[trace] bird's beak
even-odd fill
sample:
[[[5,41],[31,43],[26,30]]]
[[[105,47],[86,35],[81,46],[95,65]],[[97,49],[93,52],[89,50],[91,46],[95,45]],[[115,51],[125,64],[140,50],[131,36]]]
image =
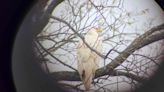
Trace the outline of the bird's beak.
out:
[[[100,28],[96,28],[96,32],[101,32],[104,31]]]

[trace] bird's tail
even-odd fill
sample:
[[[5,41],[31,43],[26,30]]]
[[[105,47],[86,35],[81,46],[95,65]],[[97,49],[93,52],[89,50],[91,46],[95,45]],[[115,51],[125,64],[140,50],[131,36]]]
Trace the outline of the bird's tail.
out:
[[[85,76],[83,76],[83,82],[86,90],[89,90],[91,86],[91,83],[92,83],[93,74],[90,74],[87,77],[86,74],[84,74]],[[84,72],[85,73],[85,72]]]

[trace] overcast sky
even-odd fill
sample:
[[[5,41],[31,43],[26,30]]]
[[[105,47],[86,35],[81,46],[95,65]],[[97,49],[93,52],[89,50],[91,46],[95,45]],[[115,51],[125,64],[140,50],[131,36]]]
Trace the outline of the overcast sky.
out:
[[[124,17],[118,22],[122,23],[122,26],[125,24],[131,23],[130,25],[126,25],[125,30],[124,28],[124,33],[133,33],[142,34],[147,30],[153,27],[162,23],[163,23],[164,19],[164,16],[162,11],[159,7],[154,1],[155,0],[121,0],[125,2],[122,3],[124,4],[119,7],[122,9],[114,9],[110,11],[112,13],[109,13],[108,8],[104,14],[104,15],[109,23],[113,23],[111,22],[115,20],[111,17],[114,16],[118,17],[121,13]],[[52,14],[54,16],[61,18],[61,16],[65,16],[67,17],[65,21],[68,21],[72,19],[73,17],[69,13],[70,10],[67,4],[66,6],[65,3],[62,3],[56,7]],[[60,49],[55,52],[51,53],[55,55],[64,62],[76,68],[77,68],[76,63],[76,57],[73,56],[68,54],[68,55],[59,56],[56,54],[64,54],[66,53],[64,50]],[[145,47],[135,53],[139,53],[147,55],[152,55],[152,56],[159,52],[160,52],[160,47],[159,45],[155,43],[155,44]],[[59,64],[51,64],[49,63],[48,65],[51,72],[56,71],[61,71],[70,70],[71,72],[71,69]],[[57,23],[50,25],[50,23],[45,28],[45,29],[48,28],[45,33],[52,33],[59,28],[59,24]],[[123,37],[121,39],[129,40],[126,45],[128,46],[138,35],[131,35]],[[112,48],[112,46],[105,43],[103,43],[103,52],[104,54]],[[101,34],[101,36],[104,40],[106,36],[112,36],[113,34],[111,30],[105,30],[105,34]],[[52,42],[48,41],[43,41],[42,43],[45,48],[48,48],[52,46],[53,44]],[[92,0],[96,5],[101,4],[102,4],[103,0]],[[95,19],[96,15],[93,15],[93,16],[89,18],[88,25]],[[120,51],[124,50],[127,47],[123,45],[122,45],[117,49]],[[119,54],[112,52],[114,53],[109,55],[112,59],[116,57]],[[98,22],[100,23],[94,24],[97,26],[103,22],[105,21],[103,20],[99,17],[99,18]],[[83,26],[85,25],[87,18],[87,16],[85,20],[85,17],[81,22]],[[56,62],[52,57],[48,56],[46,57],[53,62]],[[120,39],[120,38],[115,38],[111,40],[118,42]],[[76,48],[77,44],[69,44],[73,47]],[[63,38],[62,36],[58,38],[54,38],[57,40],[61,40]],[[77,1],[82,3],[86,1],[87,0],[79,0]],[[121,32],[123,28],[123,27],[121,27],[117,30]],[[71,52],[76,55],[76,49]],[[103,63],[104,62],[100,63],[100,67],[101,67],[105,64]],[[107,59],[106,64],[112,61]],[[92,9],[91,14],[97,10]],[[111,5],[111,2],[110,2],[105,5]],[[129,16],[125,15],[129,12]],[[50,22],[52,21],[54,20],[52,19],[51,18]],[[82,31],[85,33],[87,30]],[[115,3],[116,6],[119,3]],[[66,46],[62,48],[67,48],[67,46]],[[127,58],[130,60],[131,58],[132,57]],[[64,29],[60,31],[63,31],[64,33]],[[115,44],[111,42],[111,44],[113,44],[114,45]],[[118,67],[117,69],[120,68],[122,67]],[[78,0],[74,0],[75,2]],[[138,58],[139,60],[139,57],[135,57]],[[118,0],[115,1],[118,2]],[[45,32],[41,33],[44,34],[44,33]],[[73,0],[69,0],[71,1]],[[109,1],[111,0],[107,0]]]

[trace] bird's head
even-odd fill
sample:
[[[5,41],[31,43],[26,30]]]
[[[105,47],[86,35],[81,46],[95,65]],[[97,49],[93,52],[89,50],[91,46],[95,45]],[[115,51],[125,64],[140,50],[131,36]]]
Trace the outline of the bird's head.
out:
[[[89,35],[97,35],[103,31],[101,28],[92,28],[86,33]]]
[[[96,32],[101,32],[104,31],[100,28],[95,28],[96,30]]]

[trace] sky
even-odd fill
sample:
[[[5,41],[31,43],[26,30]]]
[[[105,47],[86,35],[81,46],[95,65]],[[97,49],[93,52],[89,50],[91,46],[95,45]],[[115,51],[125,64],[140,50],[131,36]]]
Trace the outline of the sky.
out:
[[[163,23],[164,19],[164,14],[160,8],[154,1],[155,0],[121,0],[122,4],[117,8],[107,8],[101,11],[104,16],[105,16],[106,20],[105,21],[101,15],[102,14],[96,14],[97,10],[93,8],[88,12],[86,7],[91,7],[84,4],[88,1],[86,0],[69,0],[72,1],[76,2],[70,4],[75,4],[75,6],[80,7],[80,4],[81,5],[85,6],[82,9],[81,17],[84,16],[84,18],[79,23],[80,17],[75,19],[71,12],[71,7],[69,7],[67,0],[66,1],[66,2],[59,5],[55,8],[51,16],[55,16],[61,18],[70,23],[70,25],[73,25],[73,28],[77,29],[77,31],[83,35],[88,31],[88,29],[94,26],[103,28],[105,30],[100,35],[104,40],[115,35],[119,35],[120,33],[129,34],[127,35],[117,36],[113,38],[103,42],[103,54],[105,55],[111,48],[117,44],[115,42],[125,41],[121,45],[117,46],[117,50],[121,52],[122,51],[136,38],[151,28],[158,25]],[[76,50],[78,43],[79,38],[76,35],[73,39],[74,43],[65,44],[62,48],[51,53],[67,64],[68,64],[77,69],[77,63]],[[56,34],[61,34],[55,37],[52,37],[55,41],[60,42],[62,39],[71,37],[73,37],[69,35],[65,35],[65,33],[69,34],[73,34],[72,30],[68,30],[68,27],[64,27],[66,25],[52,19],[50,19],[49,22],[43,31],[40,35]],[[133,53],[146,55],[151,57],[156,55],[161,52],[160,46],[159,44],[163,41],[159,41],[157,42],[142,48]],[[51,57],[52,56],[47,55],[46,58],[55,64],[49,63],[48,64],[49,69],[51,72],[60,71],[73,71],[67,67],[62,65]],[[119,5],[118,0],[115,0],[115,2],[112,2],[112,0],[93,0],[95,5],[114,6]],[[139,56],[135,57],[131,56],[126,59],[130,61],[137,60],[142,62],[136,64],[144,64],[148,61]],[[44,40],[46,41],[41,41],[42,45],[47,49],[53,46],[54,44],[55,43],[49,40]],[[115,22],[116,18],[117,18],[120,17],[116,23],[115,27],[119,27],[117,28],[107,28],[108,25],[103,22],[108,22],[109,26],[110,25]],[[117,56],[119,55],[119,54],[115,52],[111,52],[109,55],[110,58],[113,59]],[[123,65],[132,68],[135,66],[130,66],[130,63],[125,62]],[[124,86],[130,87],[129,86],[125,84],[120,84],[122,85],[119,89],[125,88]],[[115,82],[117,79],[117,77],[113,77],[111,82]],[[100,62],[100,67],[101,67],[105,66],[104,65],[103,59],[101,63]],[[106,59],[106,64],[110,63],[111,61],[109,58],[107,61]],[[117,85],[112,85],[115,87],[109,86],[112,88],[111,89],[115,90],[116,86]],[[120,66],[115,69],[121,69],[124,67]],[[154,66],[150,71],[150,75],[151,73],[153,72],[151,71],[155,69]],[[81,30],[88,25],[89,27],[84,30]],[[141,72],[140,75],[146,76],[145,75],[145,74]],[[75,14],[79,11],[75,9]],[[120,82],[123,78],[119,78]],[[90,23],[94,21],[93,25]],[[105,4],[104,1],[108,1]],[[73,24],[77,22],[77,25]],[[150,64],[150,66],[154,64]],[[62,27],[64,28],[60,29]],[[104,84],[106,84],[105,81]],[[70,21],[73,20],[75,21]],[[145,69],[144,67],[143,70]]]

